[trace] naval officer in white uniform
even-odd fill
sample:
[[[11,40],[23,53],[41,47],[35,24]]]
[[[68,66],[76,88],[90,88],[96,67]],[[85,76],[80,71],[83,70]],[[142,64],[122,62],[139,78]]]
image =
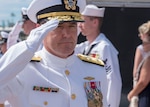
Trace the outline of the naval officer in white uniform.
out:
[[[85,0],[33,0],[28,8],[28,15],[30,19],[34,22],[42,25],[31,31],[31,32],[27,40],[21,42],[10,48],[5,54],[0,61],[0,65],[3,65],[0,68],[0,101],[8,100],[11,103],[12,107],[107,107],[107,103],[106,98],[107,91],[106,74],[103,61],[82,55],[77,55],[74,53],[74,49],[77,42],[77,22],[83,21],[80,16],[79,11],[85,4]],[[43,49],[38,52],[36,52],[42,41],[44,45]]]

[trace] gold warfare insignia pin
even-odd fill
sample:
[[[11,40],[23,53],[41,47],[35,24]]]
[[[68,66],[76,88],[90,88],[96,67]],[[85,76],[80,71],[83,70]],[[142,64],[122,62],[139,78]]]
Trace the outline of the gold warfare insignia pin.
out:
[[[68,10],[76,10],[77,0],[64,0],[65,8]]]
[[[88,80],[90,81],[96,79],[93,77],[86,77],[83,79]]]

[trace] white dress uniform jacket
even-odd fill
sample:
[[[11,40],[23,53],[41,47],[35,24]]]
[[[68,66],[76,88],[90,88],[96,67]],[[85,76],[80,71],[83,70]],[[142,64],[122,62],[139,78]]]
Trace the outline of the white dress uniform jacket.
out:
[[[15,46],[10,48],[9,52],[16,50],[16,54],[5,54],[0,63],[4,62],[5,64],[0,69],[0,101],[8,100],[13,107],[88,107],[88,102],[84,86],[85,83],[94,82],[99,82],[100,86],[99,87],[102,93],[103,97],[103,107],[107,107],[106,94],[107,94],[106,73],[104,67],[86,62],[84,62],[78,58],[75,54],[65,59],[60,58],[53,55],[47,52],[44,48],[36,54],[43,59],[39,62],[29,62],[34,54],[31,50],[29,50],[24,41]],[[87,79],[91,77],[93,79]]]
[[[2,52],[1,54],[0,52],[0,59],[3,55]]]
[[[5,105],[3,106],[5,107],[11,107],[11,105],[7,102],[9,101],[1,101],[0,103]],[[3,55],[2,52],[1,54],[0,52],[0,59]]]
[[[89,55],[92,56],[98,57],[103,60],[105,64],[105,68],[107,73],[108,87],[108,91],[107,96],[109,107],[119,107],[121,95],[122,83],[120,72],[118,57],[118,52],[112,44],[105,36],[103,33],[100,33],[98,37],[97,37],[90,45],[88,41],[86,41],[76,46],[76,53],[83,53],[83,52],[85,48],[85,55],[89,49],[93,44],[95,45],[91,50]]]

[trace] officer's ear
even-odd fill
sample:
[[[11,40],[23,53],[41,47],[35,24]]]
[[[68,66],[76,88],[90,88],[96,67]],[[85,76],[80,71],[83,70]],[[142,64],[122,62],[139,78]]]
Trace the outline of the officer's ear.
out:
[[[93,26],[97,27],[99,23],[99,21],[96,17],[92,17],[92,20]]]

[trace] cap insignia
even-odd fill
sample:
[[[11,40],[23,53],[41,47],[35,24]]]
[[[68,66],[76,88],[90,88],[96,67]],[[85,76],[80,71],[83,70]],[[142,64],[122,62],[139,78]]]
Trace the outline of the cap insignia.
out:
[[[76,5],[77,1],[76,3],[77,0],[64,0],[65,8],[68,10],[76,10]]]

